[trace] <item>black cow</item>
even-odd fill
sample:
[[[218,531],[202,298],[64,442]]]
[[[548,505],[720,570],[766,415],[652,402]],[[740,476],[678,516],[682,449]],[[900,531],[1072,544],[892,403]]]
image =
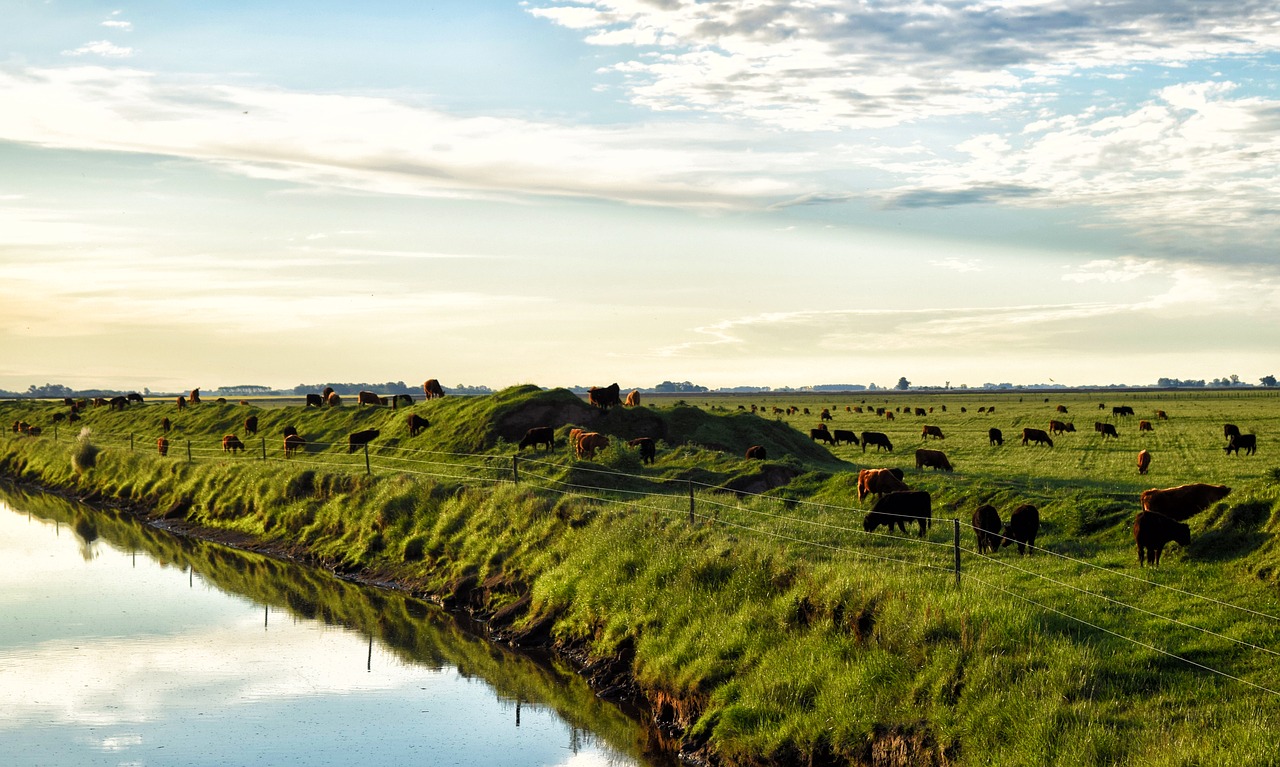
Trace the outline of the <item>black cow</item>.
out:
[[[1112,411],[1112,415],[1122,417],[1135,415],[1135,412],[1131,406],[1113,406]]]
[[[1226,454],[1239,454],[1239,450],[1243,448],[1248,456],[1256,453],[1256,434],[1238,434],[1231,437],[1229,443],[1225,448]]]
[[[1133,534],[1137,547],[1140,566],[1147,564],[1158,566],[1164,546],[1171,542],[1176,542],[1186,548],[1190,543],[1190,527],[1185,523],[1176,521],[1156,512],[1143,511],[1138,513],[1133,524]]]
[[[258,418],[256,415],[252,415],[245,418],[244,423],[244,428],[247,434],[256,434],[258,430]]]
[[[314,407],[319,408],[323,406],[324,402],[322,397],[318,394],[311,393],[306,395],[306,407]]]
[[[747,459],[760,460],[762,461],[767,459],[767,451],[763,446],[757,445],[753,445],[747,449],[745,456]]]
[[[1097,423],[1095,426],[1096,430],[1101,433],[1104,439],[1107,437],[1118,438],[1118,434],[1113,424],[1105,423]]]
[[[1001,430],[997,428],[989,428],[989,441],[992,446],[1003,446],[1003,436]]]
[[[627,444],[632,447],[638,447],[639,449],[642,464],[653,464],[656,459],[656,444],[654,439],[649,437],[640,437],[628,441]]]
[[[368,429],[350,434],[348,438],[348,454],[354,453],[359,448],[366,445],[381,434],[378,429]]]
[[[411,437],[416,436],[430,426],[428,420],[415,413],[409,413],[406,418],[407,426]]]
[[[977,543],[979,554],[985,555],[989,552],[995,553],[1000,547],[1001,541],[1000,532],[1002,524],[999,514],[996,508],[988,503],[977,507],[972,516],[972,523]]]
[[[1051,449],[1053,446],[1053,441],[1044,430],[1029,427],[1023,429],[1022,436],[1022,445],[1028,445],[1029,442],[1033,442],[1038,445],[1041,444],[1047,444]]]
[[[817,441],[822,441],[828,444],[834,444],[834,440],[832,435],[826,428],[814,428],[809,431],[810,440]]]
[[[606,411],[611,407],[622,405],[619,386],[616,382],[607,387],[591,387],[588,392],[588,399],[590,404]]]
[[[849,430],[835,429],[832,433],[834,444],[838,445],[842,442],[857,445],[859,444],[859,440],[855,433]]]
[[[531,447],[535,449],[540,445],[544,445],[549,450],[554,449],[554,427],[546,426],[528,428],[525,434],[518,443],[518,451],[526,447]]]
[[[864,453],[869,445],[875,445],[878,451],[882,449],[892,452],[893,448],[892,444],[888,437],[884,433],[878,432],[865,431],[861,433],[862,450]]]
[[[1241,433],[1238,426],[1229,423],[1224,425],[1224,438],[1230,439],[1233,436],[1239,436]]]
[[[883,525],[891,529],[896,524],[901,532],[906,533],[906,524],[914,519],[919,524],[919,537],[923,538],[931,522],[931,497],[927,491],[908,491],[891,492],[880,496],[864,519],[864,531],[871,532]]]
[[[1003,527],[1001,547],[1017,543],[1019,556],[1023,555],[1025,548],[1029,554],[1034,548],[1040,522],[1038,509],[1034,505],[1024,504],[1017,507],[1012,513],[1009,522]]]

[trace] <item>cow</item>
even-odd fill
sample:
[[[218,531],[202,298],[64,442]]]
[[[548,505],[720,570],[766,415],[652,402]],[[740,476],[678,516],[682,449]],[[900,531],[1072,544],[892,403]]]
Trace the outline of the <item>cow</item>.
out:
[[[108,405],[108,400],[103,397],[95,397],[92,401],[92,405],[96,408]]]
[[[1159,409],[1155,411],[1156,418],[1159,420],[1167,420],[1168,418],[1166,411],[1162,410],[1163,409]]]
[[[133,403],[142,404],[144,401],[142,395],[136,392],[132,392],[125,396],[129,402]]]
[[[1229,439],[1234,436],[1239,436],[1241,433],[1237,425],[1228,423],[1223,426],[1224,438]]]
[[[598,450],[606,449],[609,445],[609,439],[606,435],[595,432],[585,432],[579,436],[577,444],[577,457],[592,460]]]
[[[893,449],[892,443],[885,433],[865,431],[860,434],[861,439],[862,451],[865,452],[868,445],[875,445],[878,451],[882,448],[892,453]]]
[[[809,430],[809,435],[812,441],[822,441],[828,444],[834,444],[833,438],[830,432],[824,428],[814,428]]]
[[[110,399],[108,403],[110,410],[115,411],[123,411],[129,404],[128,398],[124,396],[117,396]]]
[[[949,472],[953,471],[952,467],[944,453],[939,450],[934,450],[921,448],[916,450],[916,467],[918,470],[928,467]]]
[[[287,437],[293,435],[297,435],[298,433],[296,426],[292,425],[285,425],[282,430],[282,436]]]
[[[864,531],[871,532],[882,525],[891,529],[895,524],[903,534],[909,521],[914,520],[919,524],[919,537],[923,538],[931,522],[931,499],[928,491],[912,491],[908,490],[888,493],[879,498],[865,517],[863,523]]]
[[[200,399],[199,388],[193,388],[190,393],[188,399],[189,404],[198,404],[202,401]]]
[[[1139,432],[1152,432],[1153,428],[1152,424],[1147,420],[1140,420],[1138,428]]]
[[[878,495],[906,491],[910,489],[903,480],[901,469],[864,469],[859,471],[857,481],[857,489],[859,502],[863,502],[868,495]]]
[[[1195,483],[1164,489],[1149,489],[1141,492],[1140,499],[1142,510],[1157,513],[1177,521],[1184,521],[1208,508],[1212,504],[1221,500],[1231,492],[1231,488],[1224,485],[1213,485],[1202,483]]]
[[[321,393],[321,398],[327,403],[329,400],[329,395],[335,393],[335,390],[329,386],[325,386]]]
[[[578,441],[580,437],[586,430],[579,428],[574,428],[570,430],[568,440],[568,445],[576,454]]]
[[[820,414],[820,421],[830,421],[834,419],[828,408],[823,408]]]
[[[222,405],[226,405],[227,401],[225,397],[220,397],[215,400],[216,404]]]
[[[748,448],[745,454],[746,459],[758,460],[762,461],[767,460],[767,453],[765,448],[760,445],[753,445]]]
[[[647,437],[640,437],[627,441],[628,446],[639,448],[642,464],[653,464],[656,459],[656,444],[653,438]]]
[[[1017,543],[1019,556],[1024,555],[1024,549],[1029,556],[1033,552],[1040,523],[1040,518],[1038,508],[1030,504],[1022,504],[1013,511],[1007,524],[1005,524],[1002,533],[1001,547]]]
[[[1105,438],[1109,437],[1118,439],[1118,434],[1113,424],[1107,423],[1100,423],[1095,425],[1096,430]]]
[[[886,411],[885,415],[885,419],[888,420],[895,420],[894,412],[890,411]]]
[[[242,441],[235,434],[227,434],[222,439],[222,448],[224,452],[229,452],[234,454],[239,451],[243,451],[245,447]]]
[[[258,418],[255,414],[244,418],[244,428],[247,434],[256,434],[258,430]]]
[[[1076,432],[1073,423],[1066,423],[1055,420],[1051,420],[1049,423],[1049,432],[1054,435],[1071,432]]]
[[[1164,546],[1171,542],[1176,542],[1186,548],[1190,543],[1190,528],[1186,523],[1175,520],[1156,512],[1142,511],[1136,515],[1133,525],[1133,534],[1136,545],[1140,567],[1149,564],[1158,567]]]
[[[993,427],[989,429],[989,444],[992,446],[1003,446],[1003,436],[1001,430]]]
[[[326,396],[326,404],[332,408],[338,407],[342,405],[342,399],[338,393],[334,391],[330,391]]]
[[[850,444],[859,445],[859,440],[856,434],[852,430],[834,429],[832,433],[834,444],[838,445],[842,442]]]
[[[241,400],[237,403],[242,406],[249,406],[250,402],[247,400]]]
[[[295,433],[284,436],[283,446],[284,458],[291,458],[298,450],[305,449],[306,444],[306,440]]]
[[[357,402],[359,406],[367,405],[380,405],[385,404],[380,396],[375,393],[370,391],[360,391],[357,395]]]
[[[936,439],[946,439],[939,426],[934,426],[926,425],[922,427],[921,438],[923,440],[929,437],[932,437]]]
[[[1044,430],[1032,428],[1023,428],[1021,444],[1025,446],[1032,442],[1038,445],[1043,444],[1047,444],[1051,449],[1053,446],[1053,441]]]
[[[1066,406],[1059,404],[1056,408],[1056,412],[1063,414],[1068,413],[1068,409]]]
[[[391,396],[391,403],[393,408],[397,408],[402,404],[406,406],[413,406],[413,399],[411,395],[403,393]]]
[[[1231,437],[1228,444],[1225,448],[1226,454],[1234,453],[1239,456],[1239,450],[1243,448],[1248,456],[1256,453],[1256,434],[1239,434]]]
[[[1141,476],[1147,474],[1151,461],[1152,457],[1150,452],[1144,449],[1139,452],[1137,459],[1138,472]]]
[[[81,416],[79,416],[77,412],[72,412],[68,414],[67,419],[68,424],[76,422],[81,420]]]
[[[983,413],[987,410],[985,406],[980,406],[977,410],[978,413]]]
[[[914,409],[914,414],[917,416],[926,416],[927,413],[925,409],[918,407]]]
[[[989,552],[994,553],[1000,548],[1002,523],[997,509],[988,503],[977,507],[972,516],[972,526],[975,534],[979,555],[985,555]]]
[[[157,440],[157,446],[158,454],[162,457],[166,456],[169,448],[169,442],[167,438],[161,435]]]
[[[416,436],[430,426],[428,420],[415,413],[409,413],[406,418],[406,422],[408,427],[409,433],[411,437]]]
[[[163,417],[160,424],[162,431],[166,433],[170,432],[172,428],[172,423],[168,417]]]
[[[360,447],[367,447],[368,443],[380,436],[379,430],[375,429],[367,429],[362,431],[354,432],[348,436],[348,454],[352,454]]]
[[[67,419],[67,414],[59,412],[52,415],[52,419],[54,423],[58,423],[63,421]]]
[[[185,408],[187,404],[187,401],[185,397],[181,395],[179,395],[176,400],[176,406],[179,411]]]
[[[640,405],[641,401],[641,396],[638,389],[634,389],[626,395],[624,406],[629,407],[636,407]]]
[[[544,445],[548,451],[554,449],[554,431],[553,427],[547,426],[529,428],[518,444],[518,451],[526,447],[531,447],[536,449],[538,445]]]
[[[324,405],[323,398],[318,394],[310,393],[306,395],[306,407],[313,407],[320,408]]]
[[[588,400],[591,405],[606,411],[611,407],[621,405],[620,392],[619,386],[616,382],[607,387],[591,387],[588,392]]]
[[[1135,413],[1132,407],[1127,405],[1125,406],[1112,406],[1112,412],[1113,416],[1123,417],[1135,415]]]
[[[425,381],[423,385],[424,396],[426,400],[431,400],[445,396],[445,393],[438,380],[433,378]]]

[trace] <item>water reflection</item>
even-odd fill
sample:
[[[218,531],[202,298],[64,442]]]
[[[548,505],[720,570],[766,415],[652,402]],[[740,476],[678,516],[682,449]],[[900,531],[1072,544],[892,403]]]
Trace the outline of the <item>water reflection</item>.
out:
[[[156,531],[120,513],[92,511],[55,498],[0,488],[0,739],[19,764],[507,764],[512,765],[645,764],[646,732],[614,707],[600,702],[580,679],[554,664],[533,661],[476,639],[427,604],[401,594],[354,586],[313,570]]]

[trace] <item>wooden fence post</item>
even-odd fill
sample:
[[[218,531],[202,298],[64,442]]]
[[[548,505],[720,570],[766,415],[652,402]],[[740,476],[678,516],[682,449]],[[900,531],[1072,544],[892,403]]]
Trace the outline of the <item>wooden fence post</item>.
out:
[[[367,441],[364,445],[364,452],[366,464],[366,471],[367,475],[371,475],[371,468]]]
[[[190,438],[186,440],[187,455],[188,463],[192,462],[192,458]]]
[[[954,563],[955,581],[956,586],[959,587],[961,582],[961,559],[960,536],[960,522],[958,518],[953,518]]]

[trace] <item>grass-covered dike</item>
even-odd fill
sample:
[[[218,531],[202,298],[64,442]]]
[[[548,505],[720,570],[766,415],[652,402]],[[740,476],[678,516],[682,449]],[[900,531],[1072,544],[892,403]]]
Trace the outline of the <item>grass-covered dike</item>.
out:
[[[1275,398],[1148,400],[1126,394],[1140,415],[1167,410],[1150,434],[1120,420],[1119,439],[1100,438],[1091,425],[1109,417],[1092,394],[1021,398],[1011,395],[839,395],[707,399],[598,413],[567,391],[524,386],[477,398],[448,397],[399,409],[349,406],[319,410],[283,403],[202,404],[178,411],[172,402],[86,410],[75,425],[52,421],[62,403],[22,402],[0,404],[2,419],[42,426],[39,438],[6,431],[0,443],[0,474],[135,510],[159,524],[192,529],[433,598],[482,617],[497,640],[552,647],[576,660],[599,694],[647,706],[670,748],[690,759],[722,764],[1269,765],[1280,763],[1280,619],[1275,474],[1264,436],[1256,456],[1227,456],[1221,448],[1224,420],[1261,435],[1280,433],[1280,403]],[[1170,547],[1160,570],[1138,569],[1129,529],[1141,489],[1199,481],[1229,484],[1231,496],[1192,520],[1192,546]],[[858,467],[902,467],[910,486],[931,491],[936,522],[927,537],[864,534],[854,484]],[[1043,519],[1037,555],[1021,559],[1007,548],[988,561],[976,556],[971,530],[962,528],[962,586],[954,586],[951,518],[965,520],[980,503],[993,503],[1005,517],[1019,503],[1036,503]],[[833,413],[832,428],[884,431],[894,439],[894,453],[823,447],[807,436],[823,406]],[[940,426],[954,473],[916,470],[913,455],[923,424]],[[1062,403],[1081,429],[1055,438],[1053,449],[1018,445],[1022,426],[1045,428]],[[610,435],[612,443],[594,462],[575,460],[564,441],[574,425]],[[515,449],[527,427],[557,426],[558,446],[550,453]],[[656,464],[645,466],[624,441],[642,435],[660,440]],[[309,442],[306,452],[285,461],[280,446],[283,427],[294,426]],[[348,433],[378,428],[367,472],[363,452],[347,453]],[[1142,447],[1155,455],[1151,476],[1139,477],[1132,461]],[[168,457],[157,456],[155,442],[164,417],[172,422]],[[223,454],[220,438],[234,432],[246,443],[243,454]],[[405,420],[410,412],[428,420],[426,431],[411,438]],[[752,444],[765,445],[771,460],[761,463],[741,457]],[[865,405],[911,409],[889,422]],[[989,444],[992,426],[1004,430],[1005,446]],[[249,415],[258,416],[258,437],[243,431]],[[771,407],[795,404],[797,413],[774,417]],[[749,404],[768,405],[768,416],[749,413]]]

